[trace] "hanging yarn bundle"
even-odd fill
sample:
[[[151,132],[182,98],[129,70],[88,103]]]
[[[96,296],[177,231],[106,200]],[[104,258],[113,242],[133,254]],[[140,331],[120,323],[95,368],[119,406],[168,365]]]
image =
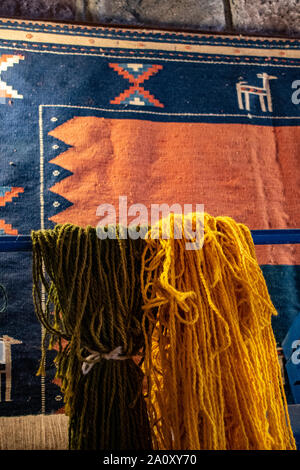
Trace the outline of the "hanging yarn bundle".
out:
[[[151,437],[146,407],[142,391],[143,383],[143,373],[132,357],[137,356],[144,346],[144,338],[142,326],[142,298],[140,286],[141,257],[145,242],[141,239],[120,239],[120,226],[115,227],[117,239],[99,239],[95,228],[89,227],[84,229],[70,224],[58,225],[52,230],[32,231],[33,255],[33,296],[37,315],[44,328],[43,354],[39,374],[45,374],[44,361],[47,347],[58,343],[58,353],[55,360],[57,368],[56,378],[60,380],[65,402],[65,411],[69,418],[69,448],[91,450],[112,449],[151,449]]]
[[[145,331],[146,343],[145,360],[143,365],[148,384],[148,398],[147,403],[153,438],[153,444],[155,449],[210,449],[240,449],[245,450],[266,449],[295,449],[295,443],[290,424],[283,384],[271,322],[271,316],[277,313],[270,299],[263,275],[257,261],[253,242],[248,228],[228,217],[213,217],[204,213],[204,243],[202,249],[186,250],[186,243],[192,241],[198,214],[194,213],[184,216],[174,215],[162,220],[149,231],[143,256],[141,276],[145,315],[144,322],[152,326]],[[171,227],[169,240],[162,236],[166,224]],[[180,229],[183,233],[182,240],[174,236]],[[192,228],[189,232],[184,230],[187,220]]]

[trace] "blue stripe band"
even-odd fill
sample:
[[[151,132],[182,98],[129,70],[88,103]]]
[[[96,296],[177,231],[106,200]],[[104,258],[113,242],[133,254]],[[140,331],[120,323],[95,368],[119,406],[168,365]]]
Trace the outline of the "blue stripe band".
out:
[[[251,234],[255,245],[263,245],[286,244],[300,244],[300,229],[276,229],[272,230],[252,230]],[[31,251],[32,247],[31,236],[26,236],[21,235],[17,236],[0,236],[0,252],[8,252]]]

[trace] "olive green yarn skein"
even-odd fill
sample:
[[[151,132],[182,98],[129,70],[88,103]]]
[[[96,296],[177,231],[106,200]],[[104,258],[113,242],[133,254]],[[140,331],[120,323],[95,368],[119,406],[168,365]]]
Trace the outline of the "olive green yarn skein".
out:
[[[144,349],[144,336],[142,328],[143,304],[140,286],[141,256],[145,243],[143,239],[121,239],[120,234],[121,226],[116,227],[116,239],[99,239],[95,228],[89,226],[84,229],[71,224],[56,225],[52,230],[32,231],[33,257],[33,296],[36,314],[45,331],[44,342],[41,364],[38,374],[45,374],[44,361],[47,348],[55,344],[58,351],[55,361],[57,369],[56,377],[60,380],[65,403],[65,411],[69,418],[69,448],[73,450],[104,450],[151,449],[150,431],[143,391],[143,373],[132,359]],[[129,358],[122,360],[106,359],[102,356],[118,348],[122,347],[122,356]],[[95,363],[90,364],[90,369],[84,376],[82,366],[94,352],[99,354]]]

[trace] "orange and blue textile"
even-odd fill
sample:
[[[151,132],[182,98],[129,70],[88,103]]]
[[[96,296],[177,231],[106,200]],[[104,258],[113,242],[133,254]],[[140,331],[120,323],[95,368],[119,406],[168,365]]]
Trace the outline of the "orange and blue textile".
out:
[[[300,228],[299,196],[300,105],[300,41],[295,39],[231,36],[125,28],[102,27],[1,19],[0,28],[0,235],[29,235],[32,230],[54,227],[58,222],[97,226],[97,207],[102,204],[111,204],[118,210],[120,196],[127,196],[127,204],[143,204],[150,210],[151,204],[204,204],[205,211],[214,216],[229,216],[253,229]],[[31,296],[32,282],[30,253],[1,253],[0,282],[6,290],[8,301],[7,311],[0,314],[0,416],[59,412],[63,403],[60,388],[52,380],[54,372],[50,358],[46,380],[36,376],[41,348],[41,329],[35,317]],[[284,343],[300,312],[300,245],[257,246],[257,256],[279,315],[274,320],[274,330],[279,346],[285,345],[286,364],[296,352],[296,364],[292,364],[286,380],[290,403],[300,403],[300,385],[296,338]]]

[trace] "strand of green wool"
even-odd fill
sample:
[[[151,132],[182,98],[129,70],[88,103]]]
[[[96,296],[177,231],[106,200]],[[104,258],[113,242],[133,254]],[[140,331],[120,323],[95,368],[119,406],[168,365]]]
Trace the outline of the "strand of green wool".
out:
[[[143,374],[140,368],[131,358],[144,349],[144,336],[142,328],[143,303],[140,286],[141,256],[144,246],[144,240],[140,238],[136,240],[120,238],[120,227],[117,226],[117,239],[98,239],[95,228],[89,226],[84,229],[70,224],[58,225],[52,230],[32,231],[33,255],[33,296],[37,317],[45,329],[43,350],[39,374],[45,375],[44,367],[46,350],[50,345],[58,344],[58,353],[55,360],[57,370],[56,377],[60,380],[65,402],[65,411],[69,418],[69,448],[73,450],[94,450],[151,449],[151,441],[149,423],[143,393]],[[122,354],[130,359],[112,360],[100,359],[85,376],[82,372],[82,363],[92,350],[104,355],[119,346],[122,346]]]

